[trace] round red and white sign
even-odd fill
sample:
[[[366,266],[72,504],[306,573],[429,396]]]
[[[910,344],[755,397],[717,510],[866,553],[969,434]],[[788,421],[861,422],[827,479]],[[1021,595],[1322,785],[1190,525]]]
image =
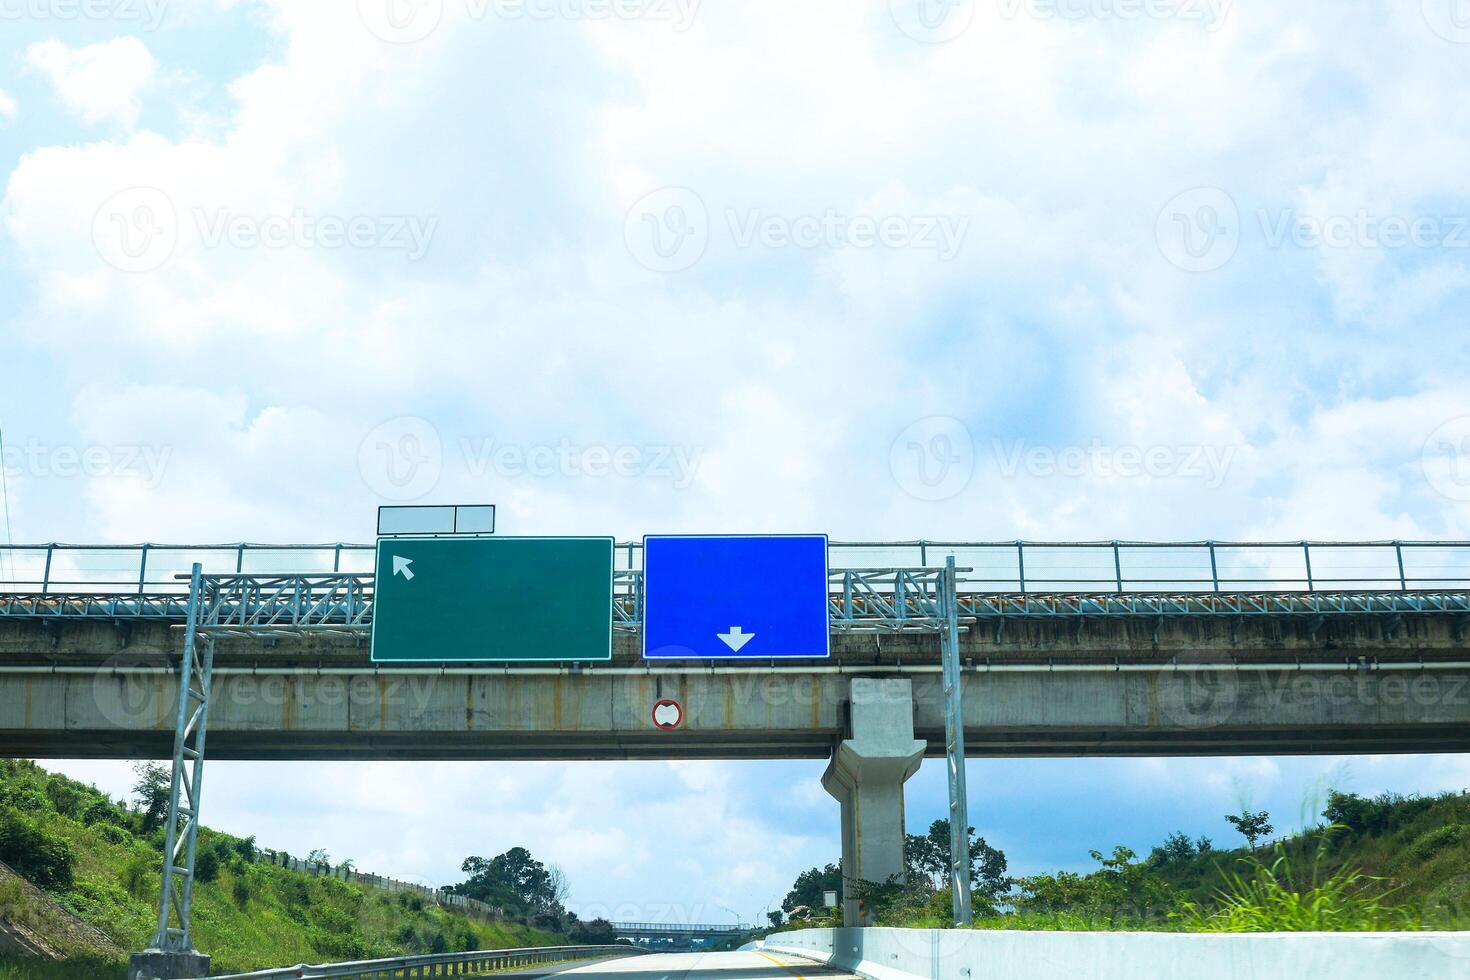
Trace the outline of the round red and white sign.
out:
[[[670,699],[661,699],[655,703],[652,712],[652,719],[656,728],[663,730],[674,730],[682,724],[683,716],[682,708],[677,701]]]

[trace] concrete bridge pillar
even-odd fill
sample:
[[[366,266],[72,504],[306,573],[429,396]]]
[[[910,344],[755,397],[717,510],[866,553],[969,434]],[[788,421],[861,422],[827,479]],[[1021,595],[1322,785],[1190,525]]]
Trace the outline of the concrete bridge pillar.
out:
[[[841,805],[843,894],[843,919],[846,926],[868,925],[854,890],[857,882],[883,883],[904,873],[904,782],[919,769],[927,743],[914,738],[914,704],[910,679],[853,678],[850,693],[852,737],[840,742],[823,777],[823,786]]]

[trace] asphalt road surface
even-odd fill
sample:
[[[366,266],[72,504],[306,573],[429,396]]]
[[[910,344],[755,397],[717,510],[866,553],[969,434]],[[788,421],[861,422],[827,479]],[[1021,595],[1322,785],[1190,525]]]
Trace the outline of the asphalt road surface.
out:
[[[671,953],[641,955],[603,961],[556,972],[555,980],[843,980],[856,977],[849,972],[819,965],[811,961],[783,954],[753,951],[745,952]]]

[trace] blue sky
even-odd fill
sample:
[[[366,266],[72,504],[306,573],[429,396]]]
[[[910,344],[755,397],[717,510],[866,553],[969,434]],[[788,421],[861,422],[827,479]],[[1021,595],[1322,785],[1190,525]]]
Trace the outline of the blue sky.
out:
[[[15,541],[367,540],[379,502],[495,501],[505,532],[825,531],[837,539],[1463,538],[1470,536],[1469,109],[1470,15],[1461,0],[1344,5],[1327,0],[812,1],[637,0],[621,5],[475,0],[97,0],[1,0],[0,413]],[[817,786],[819,763],[352,766],[220,764],[210,782],[209,821],[297,852],[323,845],[376,871],[448,882],[462,856],[523,844],[568,869],[575,904],[759,913],[802,868],[837,857],[836,807]],[[1291,822],[1323,785],[1427,791],[1470,784],[1464,758],[981,761],[970,764],[974,821],[1021,872],[1086,864],[1089,847],[1150,845],[1175,828],[1231,840],[1220,816],[1246,798]],[[931,763],[909,785],[911,824],[928,823],[943,807],[942,773]],[[65,767],[120,792],[126,767],[76,762]],[[100,448],[99,465],[79,473],[64,452]]]

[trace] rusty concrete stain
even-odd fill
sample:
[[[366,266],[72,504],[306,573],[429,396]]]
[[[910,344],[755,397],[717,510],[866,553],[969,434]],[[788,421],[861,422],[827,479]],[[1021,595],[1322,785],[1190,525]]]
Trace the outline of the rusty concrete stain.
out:
[[[471,678],[466,678],[465,689],[465,730],[470,733],[474,728],[474,686]]]
[[[553,717],[552,726],[553,730],[561,730],[563,718],[563,693],[564,689],[562,681],[559,677],[553,680],[553,707],[552,711]]]
[[[289,731],[297,729],[297,694],[298,682],[296,678],[288,676],[286,680],[282,709],[283,715],[283,729]]]

